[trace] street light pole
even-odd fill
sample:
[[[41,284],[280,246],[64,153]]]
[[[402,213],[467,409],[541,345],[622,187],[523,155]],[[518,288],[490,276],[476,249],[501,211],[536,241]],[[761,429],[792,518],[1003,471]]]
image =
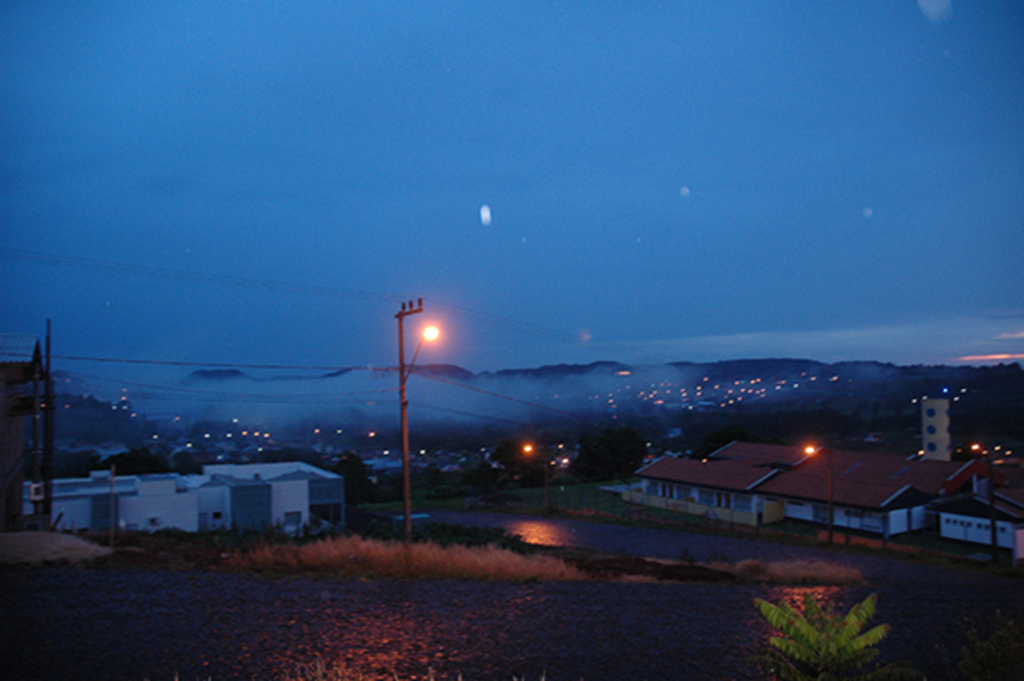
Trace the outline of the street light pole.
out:
[[[828,541],[831,546],[833,543],[834,515],[833,506],[834,497],[833,476],[833,457],[831,448],[808,446],[804,450],[807,455],[816,456],[822,453],[826,454],[827,474],[827,491]]]
[[[995,563],[998,562],[998,545],[997,522],[997,516],[995,504],[994,491],[995,484],[993,463],[990,454],[986,451],[984,455],[988,465],[988,500],[990,516],[991,542],[991,562]]]
[[[408,374],[405,364],[404,353],[404,331],[403,322],[405,317],[423,312],[422,299],[418,299],[415,306],[411,300],[408,304],[402,302],[401,309],[395,316],[398,322],[400,397],[403,479],[404,541],[407,547],[411,542],[412,529],[411,510],[411,476],[408,431],[408,418],[407,411],[408,405],[406,385]]]
[[[545,510],[547,514],[551,515],[552,508],[549,490],[549,469],[552,463],[550,457],[546,455],[544,461],[544,496]]]
[[[826,448],[825,452],[827,456],[828,476],[827,482],[828,500],[828,541],[831,546],[833,543],[834,514],[833,504],[834,498],[833,475],[833,455],[831,449]]]

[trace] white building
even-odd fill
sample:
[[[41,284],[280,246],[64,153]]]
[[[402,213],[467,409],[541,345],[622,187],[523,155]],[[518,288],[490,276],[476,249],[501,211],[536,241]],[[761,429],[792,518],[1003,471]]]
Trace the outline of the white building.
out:
[[[342,476],[301,462],[205,466],[202,475],[161,474],[116,476],[112,483],[109,471],[93,471],[89,478],[54,480],[51,526],[58,531],[101,530],[110,528],[112,510],[115,524],[122,529],[153,531],[167,528],[194,531],[236,527],[261,530],[273,525],[291,533],[308,524],[322,522],[335,526],[344,525],[344,480]],[[27,509],[31,509],[26,483],[23,499]]]

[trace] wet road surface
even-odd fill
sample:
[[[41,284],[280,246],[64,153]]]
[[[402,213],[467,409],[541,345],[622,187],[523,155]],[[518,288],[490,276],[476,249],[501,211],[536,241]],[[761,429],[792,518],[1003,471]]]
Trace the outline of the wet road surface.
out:
[[[0,679],[124,679],[160,681],[206,679],[274,679],[313,659],[345,663],[356,672],[422,679],[431,668],[444,677],[475,681],[545,676],[550,681],[672,679],[760,679],[746,660],[769,636],[750,603],[754,597],[800,602],[807,588],[740,585],[585,583],[531,583],[276,578],[268,579],[218,573],[60,568],[0,570]],[[961,643],[959,617],[967,613],[991,614],[997,609],[1024,620],[1024,588],[1016,581],[876,558],[852,556],[719,537],[573,521],[475,514],[434,514],[437,520],[500,525],[534,540],[647,556],[740,559],[824,558],[858,567],[870,582],[866,587],[813,589],[845,608],[875,592],[879,594],[878,622],[889,622],[894,631],[881,646],[881,662],[907,658],[934,679],[947,678],[940,649],[944,647],[955,657]]]

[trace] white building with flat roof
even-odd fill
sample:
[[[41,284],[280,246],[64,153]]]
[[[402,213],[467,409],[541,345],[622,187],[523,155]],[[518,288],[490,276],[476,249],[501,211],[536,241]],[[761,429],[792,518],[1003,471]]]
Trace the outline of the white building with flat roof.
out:
[[[51,525],[57,531],[106,530],[114,523],[120,529],[150,531],[172,528],[193,532],[236,527],[260,530],[274,526],[292,534],[308,524],[324,523],[338,527],[344,525],[344,480],[342,476],[302,462],[285,462],[265,464],[231,464],[204,466],[202,475],[156,474],[116,476],[111,480],[110,471],[93,471],[88,478],[54,480]],[[23,502],[30,511],[29,488],[25,484]]]

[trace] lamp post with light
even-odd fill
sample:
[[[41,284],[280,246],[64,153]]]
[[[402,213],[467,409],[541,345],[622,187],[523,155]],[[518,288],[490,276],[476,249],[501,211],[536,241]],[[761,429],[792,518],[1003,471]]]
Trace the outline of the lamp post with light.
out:
[[[997,515],[994,501],[994,472],[993,463],[988,450],[983,448],[980,444],[976,443],[971,446],[972,452],[979,454],[987,464],[988,479],[987,484],[987,491],[989,510],[989,514],[991,537],[990,545],[991,557],[991,562],[996,563],[998,559]]]
[[[828,527],[828,544],[833,545],[834,516],[833,505],[834,498],[833,477],[833,461],[832,450],[828,448],[808,446],[804,449],[806,453],[813,456],[822,453],[826,454],[827,464],[827,490],[828,500],[827,505]]]
[[[406,383],[409,375],[421,348],[424,340],[434,341],[439,337],[439,330],[434,326],[427,327],[420,336],[412,361],[406,366],[404,356],[404,328],[403,323],[405,317],[423,312],[422,297],[415,302],[401,303],[401,309],[395,316],[398,321],[400,397],[403,479],[404,540],[407,547],[411,542],[412,528],[411,503],[411,473],[408,431],[408,416],[407,411],[408,405]]]
[[[551,463],[550,455],[543,457],[542,464],[544,468],[544,505],[546,512],[550,514],[551,510],[551,506],[549,488],[549,467]],[[528,444],[523,447],[524,454],[528,457],[532,455],[534,448],[532,444]]]

